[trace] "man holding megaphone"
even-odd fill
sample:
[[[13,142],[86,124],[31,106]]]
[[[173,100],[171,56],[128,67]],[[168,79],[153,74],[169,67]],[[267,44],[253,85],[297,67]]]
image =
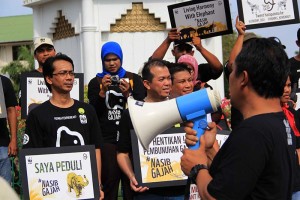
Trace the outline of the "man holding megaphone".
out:
[[[131,116],[129,116],[129,111],[125,110],[122,116],[120,123],[120,137],[118,143],[118,154],[117,156],[120,167],[130,180],[130,183],[132,190],[136,191],[134,199],[139,199],[143,200],[150,199],[158,199],[167,198],[171,200],[183,199],[185,186],[159,187],[150,189],[146,187],[140,186],[135,177],[135,176],[131,160],[132,147],[131,142],[130,131],[133,127],[131,121]],[[171,77],[168,68],[163,61],[154,59],[149,61],[144,65],[142,73],[143,81],[144,85],[147,90],[147,97],[145,98],[145,102],[162,102],[167,101],[171,91]],[[156,122],[150,121],[152,120],[147,120],[147,123],[151,126],[157,126]],[[145,113],[141,112],[139,116],[143,116]],[[143,130],[147,129],[145,126]]]
[[[204,134],[201,138],[195,137],[196,132],[192,128],[192,124],[188,124],[185,129],[187,133],[186,144],[193,145],[200,140],[200,148],[195,150],[185,149],[181,160],[181,165],[183,172],[196,182],[201,199],[291,199],[295,157],[295,144],[289,124],[282,111],[280,104],[280,97],[282,94],[289,71],[288,64],[288,57],[280,45],[276,41],[269,39],[261,38],[259,39],[253,39],[244,45],[233,66],[233,70],[229,78],[229,86],[232,105],[236,107],[243,115],[244,121],[237,127],[232,132],[220,150],[214,145],[215,137],[211,132],[215,133],[215,129],[214,124],[211,124],[211,129]]]

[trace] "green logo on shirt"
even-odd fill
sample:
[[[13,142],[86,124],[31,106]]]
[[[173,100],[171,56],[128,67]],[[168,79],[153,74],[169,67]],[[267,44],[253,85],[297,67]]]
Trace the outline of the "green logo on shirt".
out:
[[[82,108],[79,108],[78,111],[80,114],[84,114],[85,112],[86,111]]]

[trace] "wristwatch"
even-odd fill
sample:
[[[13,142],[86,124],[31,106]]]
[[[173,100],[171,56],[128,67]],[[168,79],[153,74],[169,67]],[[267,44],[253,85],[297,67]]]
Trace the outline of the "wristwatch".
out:
[[[206,165],[202,164],[198,164],[194,166],[191,170],[189,175],[189,179],[192,180],[193,183],[196,183],[196,179],[199,171],[203,169],[209,170],[208,169],[208,167]]]

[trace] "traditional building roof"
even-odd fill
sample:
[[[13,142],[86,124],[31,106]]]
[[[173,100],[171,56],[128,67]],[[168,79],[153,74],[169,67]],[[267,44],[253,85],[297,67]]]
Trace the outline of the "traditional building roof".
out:
[[[22,15],[18,16],[0,17],[0,44],[16,43],[32,41],[33,39],[33,16],[31,15]]]

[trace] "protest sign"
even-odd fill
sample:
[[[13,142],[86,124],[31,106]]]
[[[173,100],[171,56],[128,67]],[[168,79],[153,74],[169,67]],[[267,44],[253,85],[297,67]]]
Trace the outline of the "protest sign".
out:
[[[83,146],[58,147],[48,148],[40,148],[24,149],[20,150],[20,168],[22,175],[22,182],[24,197],[27,200],[35,198],[36,199],[49,200],[58,199],[56,200],[67,199],[71,200],[80,199],[99,199],[99,186],[95,153],[95,149],[93,145],[87,145]]]
[[[230,13],[229,4],[228,0],[221,0],[217,1],[211,0],[195,0],[176,4],[168,6],[169,15],[170,17],[171,25],[174,29],[176,27],[180,33],[181,40],[183,40],[187,42],[191,41],[193,36],[198,36],[202,38],[202,39],[232,33],[232,27]]]
[[[263,0],[265,1],[259,0],[241,0],[237,1],[239,17],[241,21],[243,21],[247,27],[247,29],[251,29],[268,27],[275,26],[299,23],[299,14],[298,9],[297,0]]]
[[[185,142],[185,133],[183,127],[180,128],[173,128],[169,129],[155,137],[150,144],[148,149],[144,150],[138,139],[134,130],[131,130],[131,137],[133,157],[135,175],[139,185],[144,186],[151,188],[158,187],[181,185],[185,185],[187,180],[187,176],[182,172],[180,164],[180,159],[182,155],[182,149],[187,148]],[[228,131],[218,131],[216,138],[221,147],[228,137],[230,132]],[[191,188],[191,192],[196,190]],[[192,196],[194,193],[191,193]]]
[[[146,186],[150,188],[157,187],[180,185],[185,185],[187,178],[182,171],[180,165],[180,159],[182,155],[182,150],[186,147],[185,142],[185,134],[183,128],[171,128],[164,132],[164,133],[157,136],[154,139],[150,144],[148,149],[144,150],[141,144],[138,140],[134,130],[131,131],[131,136],[133,155],[134,166],[136,178],[140,186]]]
[[[45,81],[43,75],[39,73],[23,73],[21,76],[21,93],[22,91],[21,100],[21,118],[26,119],[29,112],[34,108],[40,104],[48,100],[49,100],[52,95],[50,91],[48,89],[45,83]],[[73,87],[70,93],[71,97],[72,98],[81,101],[83,101],[84,97],[84,90],[83,92],[84,86],[83,73],[76,73],[75,75]]]

